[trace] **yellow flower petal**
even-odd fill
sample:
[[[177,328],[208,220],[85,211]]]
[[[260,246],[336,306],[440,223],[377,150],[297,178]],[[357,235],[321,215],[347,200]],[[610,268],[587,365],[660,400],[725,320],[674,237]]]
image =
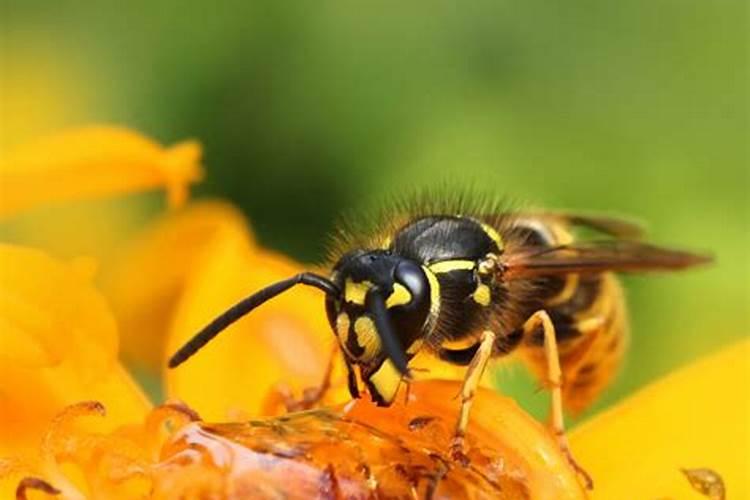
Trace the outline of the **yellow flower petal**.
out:
[[[166,186],[170,205],[180,205],[186,198],[188,185],[200,179],[202,171],[198,163],[201,152],[198,144],[189,140],[166,149],[142,135],[124,128],[105,126],[93,126],[60,133],[28,144],[11,153],[0,161],[0,216],[5,216],[43,204],[69,200],[109,196]]]
[[[0,244],[0,393],[0,457],[12,450],[22,454],[37,443],[42,431],[51,417],[67,405],[85,399],[96,399],[106,402],[111,410],[113,425],[140,418],[149,407],[146,399],[117,361],[117,334],[115,324],[103,298],[90,283],[90,266],[79,263],[65,264],[54,260],[39,251]]]
[[[728,498],[748,498],[750,494],[750,410],[748,399],[750,384],[748,369],[750,362],[750,340],[746,340],[672,374],[655,383],[575,429],[570,437],[572,449],[576,457],[594,478],[595,484],[593,498],[612,499],[653,498],[697,499],[706,498],[693,489],[681,469],[708,468],[718,473],[725,483]]]
[[[193,204],[180,211],[170,212],[156,222],[123,249],[104,271],[102,289],[112,304],[121,332],[122,356],[131,363],[144,366],[159,373],[164,357],[164,342],[171,323],[174,308],[180,299],[185,285],[216,238],[250,246],[251,237],[245,220],[238,210],[226,203],[214,201]]]
[[[280,383],[287,384],[297,395],[303,389],[320,383],[334,340],[326,318],[322,293],[307,287],[297,287],[262,306],[227,329],[184,364],[166,373],[167,394],[185,401],[200,411],[205,418],[220,420],[261,414],[274,387]],[[301,270],[297,265],[275,254],[251,252],[248,243],[227,238],[217,239],[208,251],[210,255],[194,273],[176,313],[167,345],[169,353],[174,352],[217,315],[244,297],[276,281],[290,277]]]

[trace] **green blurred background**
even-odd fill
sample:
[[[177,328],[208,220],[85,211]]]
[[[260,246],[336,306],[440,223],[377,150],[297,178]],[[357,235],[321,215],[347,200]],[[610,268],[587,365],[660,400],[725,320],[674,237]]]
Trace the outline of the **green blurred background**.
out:
[[[749,333],[750,265],[747,254],[750,226],[748,140],[748,2],[740,0],[622,0],[618,2],[571,1],[560,4],[539,1],[413,2],[151,2],[47,2],[2,0],[3,149],[40,133],[91,121],[128,125],[168,143],[194,136],[204,144],[208,175],[197,194],[228,197],[247,213],[261,242],[299,259],[313,262],[322,256],[326,235],[339,213],[371,204],[384,195],[433,182],[474,182],[505,196],[546,207],[626,214],[647,222],[654,241],[715,252],[715,266],[683,274],[626,279],[632,312],[633,346],[622,376],[597,407],[602,407],[677,366]],[[546,399],[520,370],[500,371],[499,383],[537,413]]]

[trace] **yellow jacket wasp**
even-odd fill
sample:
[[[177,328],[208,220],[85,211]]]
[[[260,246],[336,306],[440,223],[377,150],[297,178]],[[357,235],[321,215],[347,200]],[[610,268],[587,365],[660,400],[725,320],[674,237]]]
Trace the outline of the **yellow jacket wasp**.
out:
[[[221,331],[258,306],[298,284],[316,287],[324,292],[327,315],[348,368],[348,385],[352,398],[360,397],[359,379],[377,405],[390,406],[401,382],[409,379],[409,362],[420,350],[427,349],[446,362],[467,367],[461,396],[462,402],[452,447],[453,458],[461,459],[472,398],[489,359],[518,351],[552,392],[552,426],[564,451],[569,454],[564,434],[563,407],[577,412],[591,403],[613,377],[626,347],[627,323],[624,296],[613,272],[639,272],[681,269],[710,261],[707,256],[641,243],[639,227],[616,218],[539,212],[505,211],[493,204],[475,204],[460,199],[444,203],[417,203],[384,217],[374,232],[365,235],[344,229],[328,276],[306,272],[261,289],[221,314],[174,354],[168,363],[172,369],[185,361]],[[581,227],[600,233],[601,239],[578,240],[573,233]]]

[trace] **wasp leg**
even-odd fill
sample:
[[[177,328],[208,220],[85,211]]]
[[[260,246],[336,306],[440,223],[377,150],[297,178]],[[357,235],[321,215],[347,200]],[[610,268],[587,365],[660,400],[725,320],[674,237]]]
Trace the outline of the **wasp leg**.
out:
[[[560,365],[556,336],[554,325],[546,311],[540,310],[533,314],[525,323],[523,327],[524,338],[528,338],[539,326],[543,328],[545,356],[547,363],[547,383],[551,392],[551,423],[552,429],[561,449],[576,472],[582,476],[588,489],[593,489],[593,482],[590,476],[575,460],[570,450],[565,431],[562,398],[562,373]]]
[[[489,330],[487,330],[482,333],[478,348],[471,361],[466,372],[463,383],[461,393],[461,405],[458,419],[456,425],[454,435],[450,447],[450,452],[451,458],[465,465],[468,465],[468,458],[464,453],[464,440],[469,419],[469,414],[474,396],[488,362],[492,355],[494,345],[496,338],[496,334]]]
[[[334,346],[329,357],[328,363],[321,382],[318,386],[309,387],[304,389],[300,398],[295,398],[292,393],[291,389],[286,384],[278,384],[273,390],[275,398],[271,401],[281,401],[288,412],[308,410],[316,406],[324,397],[326,393],[330,388],[334,363],[339,349],[336,343]],[[269,407],[274,403],[267,403],[265,407]]]

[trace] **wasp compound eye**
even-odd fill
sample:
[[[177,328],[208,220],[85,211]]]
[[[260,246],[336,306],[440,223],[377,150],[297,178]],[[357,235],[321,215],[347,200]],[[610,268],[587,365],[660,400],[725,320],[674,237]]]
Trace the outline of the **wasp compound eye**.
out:
[[[405,288],[409,296],[409,301],[398,305],[411,306],[417,306],[426,301],[429,300],[430,290],[428,281],[424,271],[420,266],[413,262],[408,260],[404,260],[397,265],[394,271],[395,285],[400,284]]]
[[[394,324],[404,344],[408,348],[414,342],[421,337],[421,333],[431,311],[431,293],[430,284],[424,270],[417,263],[407,260],[403,260],[395,267],[393,277],[394,277],[393,290],[387,301],[388,309]]]

